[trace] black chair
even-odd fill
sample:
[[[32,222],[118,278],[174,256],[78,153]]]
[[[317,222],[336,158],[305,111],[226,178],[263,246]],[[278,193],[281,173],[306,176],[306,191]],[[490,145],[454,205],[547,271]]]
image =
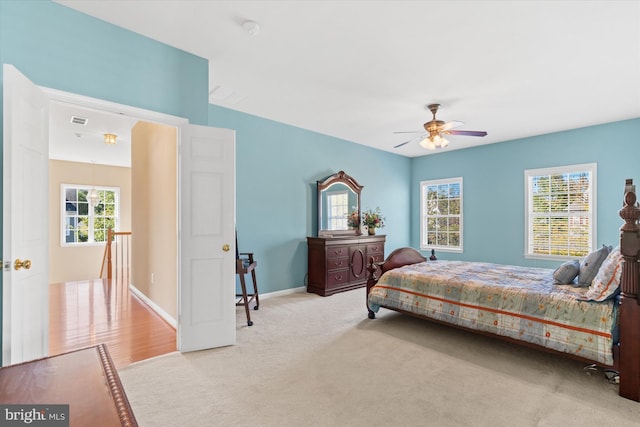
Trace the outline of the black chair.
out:
[[[235,306],[244,306],[246,314],[248,326],[252,326],[253,322],[250,318],[250,313],[249,306],[251,302],[255,300],[254,310],[259,310],[259,299],[256,276],[256,271],[257,263],[253,257],[253,253],[245,252],[239,252],[237,241],[237,232],[236,234],[236,274],[239,276],[241,288],[241,293],[235,295],[238,299]],[[251,274],[253,285],[253,293],[248,295],[244,276],[249,273]]]

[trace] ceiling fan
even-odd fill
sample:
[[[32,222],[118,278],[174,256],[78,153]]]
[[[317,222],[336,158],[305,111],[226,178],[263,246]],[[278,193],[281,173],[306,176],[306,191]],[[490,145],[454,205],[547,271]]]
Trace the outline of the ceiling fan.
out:
[[[398,148],[416,140],[421,138],[420,145],[425,148],[432,150],[445,147],[450,143],[443,135],[455,135],[476,136],[483,137],[487,135],[487,132],[483,131],[452,130],[464,123],[457,121],[446,122],[436,119],[436,114],[441,104],[431,104],[427,106],[433,115],[433,119],[423,124],[423,126],[427,133],[411,139],[393,147]],[[413,131],[407,132],[393,132],[396,133],[418,133]]]

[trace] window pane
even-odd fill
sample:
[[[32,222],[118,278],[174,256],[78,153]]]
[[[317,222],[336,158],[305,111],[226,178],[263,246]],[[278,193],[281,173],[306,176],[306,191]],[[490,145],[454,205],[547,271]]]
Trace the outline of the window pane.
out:
[[[448,204],[448,200],[446,199],[442,199],[438,201],[438,213],[442,215],[447,215],[449,212]]]
[[[424,226],[421,230],[425,233],[421,237],[422,249],[447,249],[462,250],[462,242],[462,178],[453,178],[444,180],[426,181],[421,183],[421,212]]]
[[[435,245],[436,243],[436,233],[434,232],[430,232],[432,233],[428,233],[428,236],[427,241],[428,245]]]
[[[527,238],[527,253],[568,257],[581,256],[590,252],[593,239],[592,223],[591,219],[592,211],[591,202],[595,185],[592,181],[596,165],[584,165],[584,170],[578,170],[574,167],[563,167],[543,170],[526,171],[526,177],[529,181],[527,200],[527,225],[528,229]],[[571,168],[578,171],[566,171]],[[540,173],[536,171],[545,171]]]
[[[118,189],[96,188],[100,201],[94,206],[90,206],[87,198],[88,192],[95,188],[93,186],[79,187],[63,185],[64,198],[62,208],[62,213],[65,219],[65,223],[61,232],[63,243],[76,244],[100,242],[104,241],[108,228],[117,229],[118,199]]]
[[[534,194],[532,204],[533,204],[532,208],[534,213],[541,213],[548,212],[550,205],[549,196],[545,194]]]
[[[453,199],[449,201],[449,213],[452,215],[460,215],[461,211],[461,208],[460,199]]]

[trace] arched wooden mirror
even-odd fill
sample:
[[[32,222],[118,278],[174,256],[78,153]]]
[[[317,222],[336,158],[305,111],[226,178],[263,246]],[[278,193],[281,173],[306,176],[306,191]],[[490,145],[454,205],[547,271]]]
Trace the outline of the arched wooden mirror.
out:
[[[328,177],[322,181],[317,181],[318,207],[318,237],[354,235],[360,235],[361,204],[360,201],[362,186],[357,183],[354,178],[348,175],[343,171],[341,171]],[[357,218],[357,225],[348,219],[351,215]]]

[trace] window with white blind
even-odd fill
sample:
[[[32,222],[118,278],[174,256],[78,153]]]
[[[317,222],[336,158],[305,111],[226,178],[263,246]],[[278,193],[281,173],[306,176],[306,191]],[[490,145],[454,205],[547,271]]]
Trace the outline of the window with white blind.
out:
[[[463,181],[462,177],[426,181],[420,182],[421,194],[421,238],[420,249],[425,250],[433,249],[452,252],[463,252]]]
[[[582,257],[591,252],[595,246],[596,238],[596,163],[528,170],[525,171],[526,234],[525,239],[525,256],[531,258],[543,258],[560,259]]]

